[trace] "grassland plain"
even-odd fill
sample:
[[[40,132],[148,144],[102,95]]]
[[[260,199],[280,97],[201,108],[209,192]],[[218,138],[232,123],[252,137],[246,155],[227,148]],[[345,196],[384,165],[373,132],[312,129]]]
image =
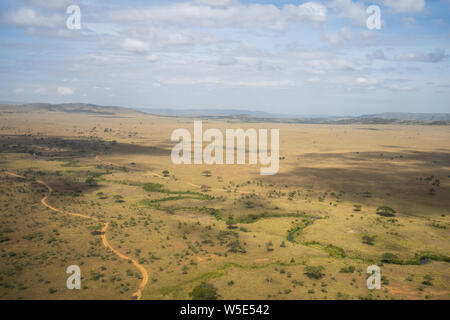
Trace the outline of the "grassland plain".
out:
[[[188,118],[160,117],[129,112],[112,115],[36,111],[28,113],[4,112],[0,119],[0,299],[130,299],[142,282],[142,273],[130,260],[122,259],[101,243],[105,235],[112,247],[136,262],[148,272],[149,280],[142,293],[142,299],[189,299],[192,289],[204,280],[213,284],[223,299],[450,299],[450,210],[450,127],[417,125],[321,125],[266,123],[246,123],[235,120],[203,120],[204,128],[280,128],[280,172],[273,176],[260,176],[258,165],[173,165],[170,160],[170,133],[179,127],[192,130],[193,120]],[[366,267],[374,263],[380,266],[383,278],[381,290],[369,291],[366,286]],[[82,272],[82,290],[66,289],[66,267],[79,264]],[[53,211],[40,203],[48,191],[37,179],[53,188],[46,202],[62,212]],[[396,211],[390,215],[376,209],[385,206]],[[64,212],[80,213],[97,219],[84,219]],[[319,267],[319,272],[311,277],[310,267]],[[21,175],[24,179],[8,175],[6,171]],[[107,232],[102,232],[103,223],[108,223]]]

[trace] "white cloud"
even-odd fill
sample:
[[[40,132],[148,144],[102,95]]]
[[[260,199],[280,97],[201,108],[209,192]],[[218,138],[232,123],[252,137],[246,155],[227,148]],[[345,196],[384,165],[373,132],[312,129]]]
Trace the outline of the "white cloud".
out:
[[[28,3],[35,6],[45,8],[47,9],[60,10],[66,9],[69,5],[74,4],[74,1],[70,0],[27,0]]]
[[[225,66],[233,65],[237,63],[238,62],[236,58],[231,56],[224,56],[220,58],[219,58],[217,62],[218,65]]]
[[[171,78],[164,81],[165,84],[174,85],[203,85],[226,88],[284,88],[293,86],[293,82],[289,80],[274,80],[248,79],[244,80],[232,79],[225,79],[213,77],[201,78],[183,78]]]
[[[11,24],[34,27],[42,27],[53,28],[64,25],[62,16],[58,15],[46,16],[39,15],[31,8],[21,8],[16,11],[10,11],[5,13],[2,18],[3,22]]]
[[[425,0],[384,0],[383,3],[385,6],[390,8],[397,12],[402,13],[418,13],[423,11],[425,7]]]
[[[308,78],[307,81],[311,83],[321,82],[319,81],[322,80],[318,77],[310,77],[312,78]]]
[[[353,32],[349,27],[344,27],[337,33],[326,33],[322,35],[322,39],[327,41],[333,45],[338,45],[344,42],[353,42],[353,44],[363,45],[369,45],[373,43],[374,34],[366,31],[366,30],[359,32]]]
[[[68,87],[58,87],[57,90],[58,95],[63,96],[69,95],[73,95],[74,94],[74,90],[72,88]]]
[[[341,39],[339,35],[339,34],[330,33],[326,33],[323,35],[323,39],[324,39],[329,42],[329,43],[333,45],[337,45],[341,43]]]
[[[125,33],[126,38],[121,44],[122,49],[130,52],[139,53],[147,53],[150,51],[160,50],[168,47],[177,46],[190,46],[198,44],[206,45],[215,42],[214,38],[209,35],[202,33],[194,32],[187,30],[173,31],[169,31],[166,29],[150,27],[148,28],[139,28],[128,30]]]
[[[298,6],[292,5],[287,5],[283,7],[283,11],[288,19],[290,20],[304,22],[311,22],[322,23],[327,21],[327,8],[323,5],[318,3],[312,2],[306,2]]]
[[[393,84],[387,87],[390,88],[388,89],[395,91],[409,91],[418,90],[412,87],[406,86],[405,86],[397,84]]]
[[[414,26],[416,23],[416,19],[413,17],[403,17],[401,20],[404,25],[409,28],[415,27]]]
[[[297,6],[293,5],[285,5],[280,8],[271,4],[242,4],[238,2],[229,2],[227,6],[215,6],[211,4],[222,2],[218,1],[183,2],[164,5],[156,5],[148,8],[140,9],[132,9],[116,11],[110,13],[110,17],[113,21],[126,22],[135,22],[155,24],[162,24],[187,26],[220,27],[262,28],[276,30],[283,30],[288,22],[302,22],[321,23],[327,21],[327,16],[326,7],[318,3],[312,2],[307,2]],[[203,5],[207,3],[211,5]]]
[[[359,2],[354,2],[351,0],[334,0],[328,5],[336,11],[339,16],[349,19],[353,22],[358,25],[365,26],[367,18],[366,12],[366,8],[364,7],[363,3]]]
[[[194,0],[195,3],[202,5],[210,6],[215,7],[222,7],[231,5],[236,3],[236,1],[234,0]]]
[[[363,77],[358,77],[355,82],[359,86],[366,87],[372,89],[374,89],[377,85],[378,87],[379,81],[376,79],[371,79]]]
[[[13,90],[14,94],[18,94],[16,95],[23,94],[25,92],[24,88],[17,88]]]
[[[144,53],[149,52],[150,48],[149,44],[140,40],[127,38],[122,42],[121,46],[124,50],[137,53]]]
[[[47,88],[41,87],[36,89],[32,92],[35,94],[43,94],[47,93],[48,89],[47,91]]]
[[[448,58],[448,53],[447,55],[444,49],[437,49],[433,52],[428,53],[418,52],[417,52],[401,54],[397,54],[394,59],[394,60],[399,61],[413,61],[420,62],[435,63],[440,62]]]
[[[160,59],[159,58],[157,55],[151,54],[150,56],[149,54],[146,58],[147,61],[152,62],[156,62]]]
[[[372,52],[372,53],[368,55],[368,58],[376,60],[385,60],[386,58],[383,50],[382,49],[378,49]]]

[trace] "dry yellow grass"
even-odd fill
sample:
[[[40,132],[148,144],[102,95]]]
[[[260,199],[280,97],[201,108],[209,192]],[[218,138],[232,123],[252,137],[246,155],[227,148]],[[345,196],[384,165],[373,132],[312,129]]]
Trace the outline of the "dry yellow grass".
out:
[[[355,299],[369,297],[383,299],[450,299],[450,268],[448,262],[432,260],[423,265],[411,264],[418,254],[428,252],[448,258],[450,254],[449,232],[450,184],[450,128],[446,126],[402,125],[313,125],[204,120],[204,128],[280,128],[280,172],[274,176],[260,176],[258,165],[173,165],[170,159],[170,134],[174,129],[183,127],[192,131],[192,120],[132,114],[107,116],[47,112],[31,114],[5,113],[0,116],[0,169],[43,181],[53,188],[51,206],[66,211],[84,213],[109,223],[108,240],[114,248],[139,262],[150,275],[142,295],[142,299],[160,299],[189,298],[189,292],[202,281],[207,280],[216,286],[223,299]],[[129,299],[141,283],[139,270],[104,247],[99,236],[92,232],[99,228],[93,221],[51,212],[40,203],[44,189],[37,184],[10,177],[1,172],[0,219],[0,294],[0,299]],[[383,280],[382,289],[371,292],[366,288],[366,267],[373,263],[381,265]],[[65,286],[68,275],[64,272],[70,264],[80,265],[83,277],[81,290],[68,290]],[[324,266],[324,277],[318,280],[305,276],[305,266]],[[385,205],[396,209],[395,220],[377,215],[376,208]],[[181,194],[147,191],[142,188],[143,183],[157,183],[170,192],[190,192]],[[381,256],[387,252],[396,254],[405,264],[381,263]],[[232,215],[237,223],[235,229],[229,230],[225,221]],[[230,252],[232,242],[236,241],[245,252]],[[363,235],[375,236],[373,246],[363,243]],[[98,184],[90,187],[84,181],[92,175]],[[353,274],[340,272],[342,267],[355,266]],[[346,257],[339,257],[330,246],[344,250]],[[249,224],[248,214],[264,217]],[[305,228],[289,237],[289,231],[300,226]],[[432,276],[431,285],[423,284],[426,275]],[[211,170],[212,177],[202,175],[203,170]],[[169,177],[162,177],[162,170],[170,171]],[[202,193],[202,185],[208,186],[210,191]],[[274,251],[266,250],[270,241]],[[430,196],[431,187],[437,192]]]

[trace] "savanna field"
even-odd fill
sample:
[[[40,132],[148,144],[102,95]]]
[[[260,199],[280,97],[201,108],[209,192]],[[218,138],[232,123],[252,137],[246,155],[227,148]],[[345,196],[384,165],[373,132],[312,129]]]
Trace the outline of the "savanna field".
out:
[[[171,133],[178,128],[193,130],[193,118],[161,117],[129,111],[109,113],[73,113],[37,110],[27,113],[3,109],[0,116],[0,299],[193,299],[198,286],[205,285],[214,289],[219,299],[450,299],[450,127],[445,125],[357,124],[346,125],[245,122],[238,119],[203,119],[204,128],[280,129],[280,168],[277,175],[260,176],[259,165],[174,165],[171,160]],[[368,290],[366,268],[373,264],[381,267],[381,290]],[[81,290],[68,290],[66,267],[77,264],[81,270]]]

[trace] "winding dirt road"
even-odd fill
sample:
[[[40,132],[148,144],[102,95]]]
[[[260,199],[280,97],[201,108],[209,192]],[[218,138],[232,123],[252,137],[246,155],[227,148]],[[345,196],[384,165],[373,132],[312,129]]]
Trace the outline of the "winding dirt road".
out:
[[[146,269],[135,260],[121,253],[117,250],[113,248],[106,238],[106,232],[108,227],[108,223],[104,222],[101,236],[103,245],[112,252],[119,257],[123,259],[131,261],[138,269],[142,275],[142,280],[136,292],[132,295],[132,299],[136,300],[140,300],[142,296],[142,293],[148,281],[148,274]],[[48,198],[53,191],[53,190],[48,184],[41,180],[34,181],[44,186],[48,189],[48,193],[42,198],[41,203],[46,207],[56,212],[61,213],[92,220],[99,221],[98,218],[82,214],[64,211],[60,209],[54,207],[47,203]],[[26,180],[26,177],[7,171],[6,170],[6,174],[14,177]]]

